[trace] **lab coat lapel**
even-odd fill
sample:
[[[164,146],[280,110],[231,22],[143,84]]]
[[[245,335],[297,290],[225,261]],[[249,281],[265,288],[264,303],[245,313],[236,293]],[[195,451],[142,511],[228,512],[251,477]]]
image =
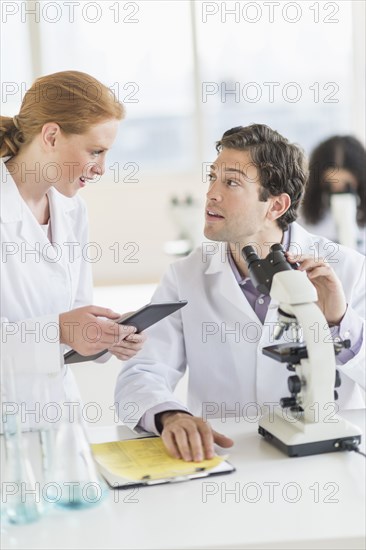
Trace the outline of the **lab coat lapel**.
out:
[[[23,212],[22,221],[20,227],[20,236],[21,240],[27,243],[26,250],[33,251],[37,251],[40,257],[46,250],[50,245],[50,243],[45,232],[37,221],[32,213],[24,202],[23,208]]]
[[[9,223],[20,222],[22,219],[22,200],[16,185],[8,171],[4,161],[0,161],[1,177],[1,183],[0,187],[1,193],[0,209],[1,221],[3,223]]]
[[[235,314],[235,318],[239,318],[249,317],[253,322],[260,323],[259,319],[247,300],[240,286],[236,280],[228,259],[226,243],[218,243],[218,251],[212,256],[205,274],[211,277],[215,277],[215,290],[217,293],[219,300],[223,299],[231,305],[237,312]]]
[[[72,229],[74,224],[70,224],[70,216],[75,209],[75,203],[73,199],[63,196],[53,188],[48,191],[53,247],[44,231],[21,196],[15,183],[3,162],[1,168],[2,173],[1,194],[1,223],[17,223],[15,233],[20,241],[21,253],[25,261],[32,256],[37,263],[44,259],[52,265],[54,269],[67,269],[68,259],[70,249],[64,243],[75,243],[77,240]],[[73,248],[73,258],[81,255],[80,243],[76,243],[80,245]]]
[[[69,262],[71,252],[74,258],[81,255],[80,246],[81,243],[77,243],[77,240],[72,228],[75,225],[70,223],[72,214],[75,209],[75,201],[71,198],[63,196],[56,189],[52,188],[48,192],[50,207],[50,213],[52,237],[52,241],[61,255],[60,261],[65,267]],[[67,245],[70,243],[74,243],[72,247]]]
[[[13,179],[3,164],[2,170],[5,176],[5,181],[3,180],[1,186],[1,219],[2,223],[17,223],[18,226],[15,232],[21,242],[21,246],[24,246],[21,252],[26,260],[27,253],[36,253],[38,262],[43,249],[49,242],[44,231],[21,196],[17,187]]]
[[[314,240],[314,236],[307,232],[302,226],[295,222],[291,224],[291,241],[289,249],[295,256],[299,254],[306,255],[311,255],[315,258],[319,252],[316,247]]]

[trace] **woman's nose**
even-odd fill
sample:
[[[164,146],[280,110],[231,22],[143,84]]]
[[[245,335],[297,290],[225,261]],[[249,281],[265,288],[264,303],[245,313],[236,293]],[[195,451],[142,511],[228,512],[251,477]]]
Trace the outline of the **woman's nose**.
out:
[[[105,162],[103,161],[99,161],[93,165],[92,170],[93,175],[95,175],[102,176],[105,172]]]

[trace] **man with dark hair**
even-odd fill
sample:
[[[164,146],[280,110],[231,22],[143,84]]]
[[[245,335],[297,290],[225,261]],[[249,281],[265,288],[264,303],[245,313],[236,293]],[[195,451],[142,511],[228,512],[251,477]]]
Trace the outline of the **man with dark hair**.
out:
[[[307,177],[303,152],[298,146],[289,143],[288,140],[272,129],[264,125],[254,125],[247,127],[237,127],[225,132],[221,140],[216,143],[216,149],[219,154],[224,148],[250,152],[250,159],[247,163],[249,169],[251,165],[257,170],[260,182],[259,201],[266,202],[270,196],[278,196],[286,192],[291,200],[291,204],[281,217],[277,218],[277,223],[283,230],[287,230],[288,224],[296,220],[297,212],[304,189]]]
[[[211,166],[206,205],[204,234],[210,241],[203,244],[186,258],[171,265],[153,297],[153,301],[189,300],[187,306],[149,329],[149,337],[142,351],[126,363],[118,377],[116,398],[121,412],[131,400],[137,403],[139,412],[133,426],[160,434],[170,455],[188,460],[198,460],[214,456],[214,442],[226,448],[234,442],[212,430],[205,418],[217,416],[256,414],[265,403],[276,404],[287,392],[287,371],[274,360],[262,354],[262,348],[272,342],[272,333],[277,317],[277,305],[255,289],[249,277],[247,266],[241,255],[242,247],[251,244],[261,258],[267,256],[273,243],[282,243],[290,262],[297,260],[318,291],[318,303],[331,329],[333,337],[350,338],[352,345],[336,357],[343,383],[339,389],[339,406],[346,408],[357,408],[365,406],[359,386],[364,386],[364,343],[362,334],[365,302],[365,258],[356,252],[308,233],[295,222],[306,179],[303,152],[279,134],[263,124],[234,128],[226,132],[217,144],[218,157]],[[189,373],[188,407],[178,401],[172,392],[188,366]]]

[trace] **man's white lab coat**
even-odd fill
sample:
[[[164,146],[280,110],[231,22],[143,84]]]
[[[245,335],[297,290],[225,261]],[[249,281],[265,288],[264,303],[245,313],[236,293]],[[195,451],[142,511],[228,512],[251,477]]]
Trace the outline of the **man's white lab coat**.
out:
[[[115,401],[119,403],[120,417],[125,416],[128,407],[134,404],[134,418],[127,419],[131,427],[135,426],[144,413],[158,404],[169,402],[169,409],[174,409],[174,403],[180,405],[172,392],[188,365],[189,372],[188,395],[188,408],[195,416],[210,412],[211,416],[224,416],[230,411],[255,415],[264,403],[278,403],[279,398],[288,396],[287,380],[289,373],[285,365],[263,355],[262,348],[273,343],[272,333],[277,317],[277,304],[271,302],[263,326],[250,305],[238,284],[227,260],[226,247],[223,243],[208,242],[193,252],[190,256],[171,265],[153,297],[153,301],[188,300],[187,306],[147,330],[148,338],[142,350],[124,365],[117,381]],[[365,258],[358,253],[306,232],[302,227],[295,223],[291,227],[291,252],[318,255],[328,260],[342,282],[350,311],[346,314],[365,318]],[[364,401],[358,385],[365,386],[364,344],[355,357],[341,367],[342,385],[338,390],[340,407],[364,407]],[[347,338],[348,334],[341,330],[341,338]]]

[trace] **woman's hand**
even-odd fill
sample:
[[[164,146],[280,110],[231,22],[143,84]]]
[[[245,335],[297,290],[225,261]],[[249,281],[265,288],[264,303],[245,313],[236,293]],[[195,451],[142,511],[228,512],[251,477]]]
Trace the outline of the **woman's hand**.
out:
[[[131,358],[137,354],[141,350],[146,339],[146,336],[143,332],[138,334],[131,334],[126,337],[119,342],[108,348],[109,352],[116,356],[119,360],[127,360]]]
[[[115,344],[119,344],[124,339],[132,335],[137,331],[135,327],[117,324],[115,320],[119,319],[121,315],[109,309],[96,306],[88,306],[79,308],[60,314],[59,318],[60,336],[60,342],[69,346],[81,354],[86,356],[95,354],[111,347]]]

